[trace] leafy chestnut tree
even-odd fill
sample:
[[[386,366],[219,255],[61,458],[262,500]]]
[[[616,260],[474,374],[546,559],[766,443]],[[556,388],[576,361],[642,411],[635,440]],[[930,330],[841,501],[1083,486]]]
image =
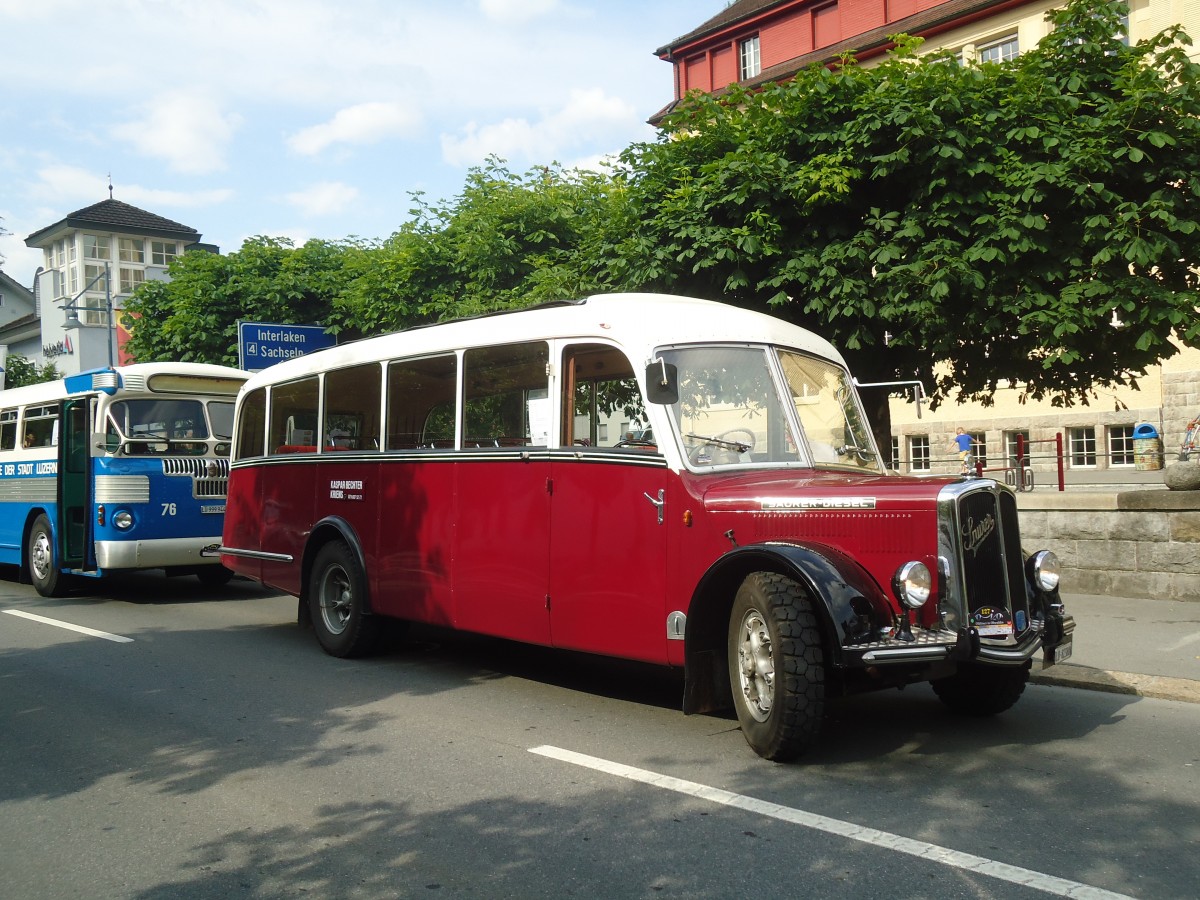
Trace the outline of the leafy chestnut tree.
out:
[[[1022,383],[1026,395],[1059,403],[1087,402],[1095,387],[1127,381],[1177,351],[1169,337],[1200,346],[1197,273],[1200,269],[1200,68],[1186,56],[1187,37],[1174,28],[1130,47],[1122,41],[1122,6],[1102,0],[1075,0],[1051,15],[1053,31],[1038,47],[1005,64],[964,65],[944,53],[917,57],[918,41],[901,37],[897,53],[877,67],[863,68],[848,58],[833,68],[813,66],[790,80],[752,93],[734,88],[722,96],[692,95],[655,143],[633,146],[622,157],[630,219],[639,227],[619,241],[619,282],[766,306],[775,314],[820,331],[842,348],[862,381],[920,377],[938,401],[955,396],[987,400],[1002,378]],[[886,398],[872,409],[876,434],[887,435]],[[947,375],[934,372],[938,361],[950,363]]]
[[[125,304],[123,321],[131,331],[126,350],[138,361],[172,360],[216,363],[234,366],[238,364],[237,321],[262,321],[283,324],[323,325],[335,335],[348,326],[341,298],[360,266],[366,248],[354,242],[338,243],[312,240],[295,249],[287,239],[258,237],[247,240],[238,251],[222,255],[193,250],[171,263],[169,282],[144,282]]]

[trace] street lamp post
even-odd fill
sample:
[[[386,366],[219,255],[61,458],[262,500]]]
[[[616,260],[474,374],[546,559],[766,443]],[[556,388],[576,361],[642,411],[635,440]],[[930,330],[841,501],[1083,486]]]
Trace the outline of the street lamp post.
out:
[[[113,305],[110,274],[111,267],[109,262],[105,262],[104,272],[99,274],[86,284],[84,288],[61,308],[67,313],[64,325],[67,329],[82,327],[83,323],[78,314],[79,310],[90,311],[106,311],[108,354],[108,368],[115,368],[114,362],[115,324],[113,320]],[[103,307],[86,305],[80,306],[79,301],[102,277],[105,281],[105,298]]]

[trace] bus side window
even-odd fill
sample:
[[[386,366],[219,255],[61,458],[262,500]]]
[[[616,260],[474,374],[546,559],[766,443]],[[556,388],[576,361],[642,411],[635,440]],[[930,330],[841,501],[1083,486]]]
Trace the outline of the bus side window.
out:
[[[13,450],[16,446],[16,441],[18,410],[14,408],[0,411],[0,450]]]
[[[548,446],[551,408],[548,387],[548,345],[544,342],[529,343],[467,350],[464,355],[464,384],[463,449],[500,447]]]
[[[645,438],[646,413],[634,370],[622,352],[606,345],[573,345],[564,351],[563,368],[565,373],[562,418],[562,445],[610,447],[622,446],[651,447],[653,443]]]
[[[22,447],[48,447],[57,445],[57,435],[58,413],[56,404],[39,407],[30,407],[25,410],[24,432],[22,440]]]
[[[312,376],[298,381],[274,386],[271,395],[271,409],[268,447],[271,454],[315,453],[317,449],[318,387],[318,377]]]
[[[236,457],[238,459],[261,456],[264,452],[266,426],[266,391],[262,387],[253,391],[246,397],[240,410]]]
[[[387,450],[435,449],[452,449],[454,445],[457,386],[457,359],[451,355],[389,362],[387,369]]]
[[[379,424],[382,387],[380,366],[374,363],[328,372],[325,377],[325,391],[323,436],[323,448],[331,450],[348,450],[379,449]]]

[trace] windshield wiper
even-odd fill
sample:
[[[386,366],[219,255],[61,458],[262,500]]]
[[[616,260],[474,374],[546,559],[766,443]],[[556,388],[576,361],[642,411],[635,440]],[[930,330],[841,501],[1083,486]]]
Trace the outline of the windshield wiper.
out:
[[[752,449],[750,445],[741,442],[731,441],[712,436],[699,435],[691,433],[685,433],[683,437],[693,439],[734,451],[740,453],[745,453]]]

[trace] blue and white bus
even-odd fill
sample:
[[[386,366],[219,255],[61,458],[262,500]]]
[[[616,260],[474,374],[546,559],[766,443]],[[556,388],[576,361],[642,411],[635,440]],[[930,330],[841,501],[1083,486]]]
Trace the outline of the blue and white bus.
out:
[[[168,574],[195,574],[206,584],[222,584],[232,576],[216,556],[201,552],[220,543],[224,516],[235,397],[249,373],[221,366],[190,363],[145,363],[84,372],[58,381],[0,391],[0,564],[19,565],[21,578],[46,597],[61,596],[74,576],[99,577],[121,570],[165,569]]]

